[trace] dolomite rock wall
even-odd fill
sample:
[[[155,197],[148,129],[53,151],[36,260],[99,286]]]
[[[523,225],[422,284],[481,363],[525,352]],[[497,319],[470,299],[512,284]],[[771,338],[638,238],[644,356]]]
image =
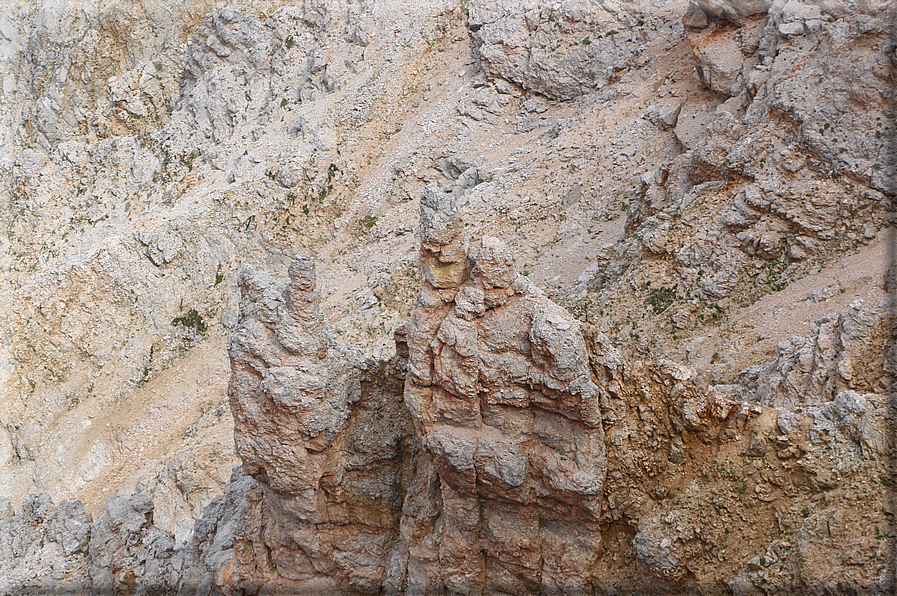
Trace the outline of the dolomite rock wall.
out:
[[[257,479],[264,497],[257,514],[268,555],[263,562],[240,560],[241,575],[249,569],[272,585],[299,590],[353,590],[374,594],[383,586],[405,586],[416,593],[486,591],[563,593],[586,589],[601,539],[596,519],[606,468],[596,386],[591,382],[585,346],[576,321],[515,271],[509,250],[495,239],[485,238],[474,256],[468,257],[461,210],[465,191],[445,192],[433,186],[426,191],[422,206],[424,287],[414,317],[396,333],[401,348],[394,362],[377,364],[336,341],[317,304],[312,260],[300,256],[290,267],[290,284],[284,289],[265,274],[249,270],[243,272],[241,322],[229,345],[233,371],[230,395],[243,470]],[[406,354],[410,373],[402,385]]]
[[[143,494],[111,498],[96,523],[78,502],[54,505],[46,495],[34,496],[0,526],[4,594],[64,585],[73,594],[126,590],[142,593],[524,594],[713,593],[722,589],[734,594],[888,593],[893,587],[894,539],[883,532],[893,514],[891,408],[884,396],[842,390],[830,402],[791,409],[735,401],[701,383],[690,368],[668,361],[627,362],[598,329],[583,326],[515,271],[513,256],[504,244],[488,236],[468,255],[463,218],[465,191],[430,187],[421,203],[422,290],[413,317],[395,331],[397,356],[379,364],[337,341],[318,304],[313,258],[294,258],[286,285],[250,267],[241,272],[241,316],[229,345],[232,370],[230,397],[242,469],[206,509],[185,541],[154,525],[154,502]]]
[[[849,518],[857,523],[885,525],[892,495],[877,489],[876,465],[886,465],[894,444],[888,437],[888,410],[884,396],[842,391],[826,404],[789,410],[790,402],[760,405],[733,400],[699,382],[693,370],[669,361],[627,362],[599,330],[578,323],[514,270],[512,255],[501,242],[485,236],[469,256],[463,222],[465,191],[428,187],[421,202],[422,291],[413,318],[395,332],[400,362],[407,365],[401,411],[410,452],[392,454],[390,462],[408,471],[395,492],[404,491],[404,506],[391,512],[397,531],[383,536],[385,548],[365,550],[375,556],[361,560],[348,554],[346,545],[319,529],[317,578],[290,576],[308,548],[265,529],[236,552],[258,552],[259,541],[280,554],[266,567],[250,557],[235,559],[235,576],[267,585],[414,593],[642,593],[646,591],[753,594],[753,586],[764,585],[769,593],[813,592],[837,579],[850,589],[886,591],[892,587],[893,541],[882,533],[870,538],[858,525],[838,534],[835,541],[854,555],[826,562],[827,545],[818,533],[819,524]],[[256,499],[256,520],[265,528],[296,524],[295,514],[276,504],[296,498],[267,491],[265,475],[250,458],[245,464],[259,478],[263,491]],[[234,403],[267,401],[258,391],[242,394],[233,384]],[[850,511],[857,495],[869,495],[869,507]],[[863,573],[850,572],[852,558],[867,557]],[[303,448],[319,449],[309,434]],[[254,302],[265,304],[257,282]],[[366,479],[378,483],[386,467]],[[267,317],[262,307],[247,319]],[[308,366],[307,358],[294,361],[300,370]],[[275,300],[268,307],[288,312]],[[758,525],[742,523],[748,514]],[[335,372],[344,364],[329,362]],[[294,415],[292,427],[304,417]]]
[[[258,577],[271,580],[278,589],[316,592],[349,590],[375,594],[388,579],[389,564],[396,542],[402,505],[413,467],[412,454],[420,449],[402,400],[403,358],[378,364],[362,356],[359,350],[335,341],[333,329],[320,310],[313,259],[302,255],[291,263],[289,284],[284,288],[266,274],[249,269],[241,273],[241,321],[228,346],[233,372],[229,393],[234,414],[237,452],[243,462],[243,471],[257,480],[265,499],[255,518],[267,555],[240,563],[256,566]]]
[[[19,3],[0,9],[0,58],[6,67],[0,115],[3,131],[0,288],[5,326],[0,358],[3,405],[0,485],[17,512],[0,498],[0,593],[130,591],[154,593],[373,592],[535,592],[733,594],[893,593],[895,525],[893,304],[883,264],[893,226],[893,2],[698,2],[561,2],[540,10],[528,3],[349,3],[317,0],[283,8],[280,2],[234,2],[239,11],[192,3]],[[224,342],[235,325],[233,403],[245,475],[233,475]],[[307,260],[298,261],[286,286],[262,271],[286,270],[299,246],[322,255],[315,289]],[[415,319],[397,330],[397,358],[376,363],[333,336],[390,354],[394,328],[414,311]],[[413,232],[423,232],[421,303],[411,309],[419,278]],[[482,235],[497,235],[513,246],[523,275],[515,275],[507,249]],[[145,457],[120,497],[110,492]],[[527,283],[534,279],[581,324]],[[315,307],[318,291],[335,331]],[[239,260],[257,265],[240,277]]]

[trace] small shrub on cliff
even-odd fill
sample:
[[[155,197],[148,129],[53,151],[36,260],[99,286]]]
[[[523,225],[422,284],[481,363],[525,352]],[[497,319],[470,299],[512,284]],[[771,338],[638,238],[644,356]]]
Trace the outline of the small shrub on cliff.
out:
[[[201,335],[205,335],[207,331],[207,327],[201,315],[194,309],[190,309],[187,314],[181,317],[177,317],[172,320],[172,325],[180,325],[194,330]]]
[[[669,308],[678,297],[677,294],[678,284],[671,288],[667,287],[660,288],[647,297],[644,303],[652,309],[654,314],[660,314]]]

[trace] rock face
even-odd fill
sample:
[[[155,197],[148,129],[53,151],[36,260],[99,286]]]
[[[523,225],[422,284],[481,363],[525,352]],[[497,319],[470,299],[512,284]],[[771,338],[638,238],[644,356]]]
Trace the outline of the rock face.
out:
[[[744,88],[746,78],[760,59],[755,55],[758,34],[765,20],[764,15],[755,18],[739,27],[729,24],[719,24],[697,31],[689,30],[687,37],[697,63],[695,67],[699,80],[704,87],[728,97],[739,95]]]
[[[614,80],[617,73],[632,64],[639,52],[639,46],[645,42],[650,29],[644,27],[646,16],[636,3],[609,3],[592,0],[567,0],[547,6],[531,0],[524,2],[509,0],[498,2],[474,0],[469,5],[470,28],[479,45],[478,51],[488,71],[523,87],[557,99],[569,99],[603,86]]]
[[[779,356],[766,363],[745,369],[736,380],[742,399],[776,407],[790,408],[832,400],[844,389],[868,390],[875,386],[883,371],[887,348],[887,321],[864,307],[861,301],[857,301],[844,311],[812,322],[809,336],[791,338],[778,345]],[[745,387],[755,388],[744,392]]]
[[[819,519],[844,519],[849,500],[869,489],[869,466],[888,457],[887,420],[880,396],[840,392],[833,402],[797,411],[734,401],[700,383],[692,369],[669,361],[626,362],[601,332],[576,321],[515,270],[512,254],[503,243],[486,235],[468,256],[463,218],[464,192],[428,188],[421,207],[421,294],[410,322],[396,330],[397,357],[383,370],[343,352],[294,347],[282,362],[294,370],[308,370],[316,362],[318,378],[343,379],[301,409],[277,411],[271,393],[305,385],[268,381],[272,368],[258,359],[258,353],[285,353],[285,337],[303,337],[295,346],[334,345],[315,306],[310,260],[302,256],[290,267],[291,284],[284,291],[265,274],[245,272],[243,320],[230,345],[235,372],[231,392],[245,467],[260,481],[232,568],[234,582],[280,589],[429,594],[452,593],[611,593],[611,586],[627,581],[625,593],[714,591],[724,580],[737,594],[761,580],[784,592],[831,585],[816,567],[825,550],[815,538]],[[307,418],[346,407],[330,440],[314,432],[296,435],[297,451],[285,458],[258,448],[277,435],[304,428]],[[853,585],[887,591],[894,584],[887,574],[894,551],[890,541],[869,558],[869,571],[861,575],[838,572]],[[379,432],[364,450],[339,438],[357,425]],[[779,527],[746,527],[738,521],[751,508],[780,520]],[[376,370],[394,371],[350,397],[353,377]],[[844,342],[862,342],[861,314],[842,320]],[[295,304],[305,304],[306,333],[285,334],[296,320]],[[840,494],[820,509],[815,503],[821,492],[837,488]],[[340,482],[338,472],[358,466],[365,475]],[[380,404],[380,418],[359,417],[366,404]],[[852,529],[838,543],[869,545]],[[632,561],[630,569],[616,568],[617,548]],[[272,489],[279,476],[301,478],[294,484]],[[781,562],[776,574],[766,570],[773,561]],[[396,383],[406,369],[403,395]],[[313,466],[323,454],[329,468]],[[747,553],[766,551],[755,563]],[[875,503],[887,502],[887,493],[874,496]],[[836,473],[829,466],[836,460],[844,463]],[[885,524],[880,510],[869,518]],[[265,438],[275,419],[279,429]],[[790,528],[801,528],[796,543]]]
[[[683,20],[687,26],[698,29],[707,27],[709,23],[725,20],[735,24],[742,24],[744,20],[756,16],[766,14],[772,4],[771,0],[699,0],[690,2]]]
[[[408,342],[393,362],[377,364],[333,340],[330,326],[319,310],[312,259],[299,256],[290,267],[290,284],[284,289],[266,275],[247,269],[242,275],[241,322],[230,343],[233,376],[230,390],[238,453],[265,495],[257,514],[268,555],[263,562],[240,560],[240,574],[249,566],[271,585],[300,590],[345,590],[376,594],[383,586],[405,586],[416,593],[466,592],[563,593],[585,589],[601,546],[597,517],[606,468],[597,386],[591,381],[586,349],[576,321],[515,271],[510,251],[496,239],[484,238],[473,257],[467,254],[461,210],[463,191],[451,193],[428,187],[421,208],[423,290],[411,322],[396,333],[398,342]],[[409,374],[401,386],[406,352]]]
[[[867,245],[887,221],[888,197],[895,193],[891,174],[893,126],[886,125],[894,99],[891,83],[896,62],[883,33],[895,16],[893,4],[853,10],[840,3],[788,2],[777,0],[761,11],[763,3],[712,2],[692,4],[714,17],[698,27],[686,18],[685,31],[699,82],[709,93],[683,101],[673,130],[686,151],[661,167],[642,175],[625,223],[642,252],[628,250],[628,257],[611,261],[608,271],[631,271],[632,254],[668,261],[679,288],[703,304],[734,296],[748,296],[784,289],[791,281],[851,248]],[[713,314],[688,304],[672,313],[679,326]],[[876,131],[859,132],[860,122],[876,122]],[[878,47],[874,58],[861,48]]]
[[[401,398],[403,365],[401,358],[379,365],[361,355],[359,350],[335,341],[332,327],[320,311],[313,258],[301,255],[289,267],[290,283],[284,288],[268,276],[247,268],[241,275],[241,321],[229,344],[233,374],[229,392],[234,416],[237,451],[244,463],[244,472],[257,479],[265,500],[255,514],[266,556],[240,561],[279,589],[305,591],[349,590],[375,594],[387,579],[389,560],[399,528],[399,519],[418,444]]]
[[[9,519],[0,526],[0,594],[48,594],[101,595],[117,593],[160,594],[232,593],[235,583],[232,571],[236,542],[249,527],[248,511],[251,498],[258,490],[254,481],[235,472],[222,494],[206,507],[188,539],[177,543],[171,533],[156,526],[153,519],[154,503],[145,494],[137,493],[128,498],[113,495],[102,515],[95,522],[80,502],[62,502],[55,507],[48,495],[34,495]]]
[[[0,526],[0,593],[9,594],[26,592],[41,593],[60,588],[77,593],[89,582],[89,560],[88,549],[91,537],[90,529],[93,520],[80,503],[61,502],[57,508],[48,495],[33,495],[21,506],[16,514],[4,520]]]
[[[395,330],[396,357],[381,363],[366,358],[355,348],[339,343],[319,304],[313,259],[305,254],[292,259],[286,285],[248,266],[240,275],[242,313],[229,345],[232,373],[229,392],[244,477],[238,470],[182,542],[153,522],[154,502],[143,493],[112,497],[96,523],[78,502],[54,506],[47,495],[35,495],[0,526],[1,593],[44,592],[52,585],[73,594],[140,593],[527,594],[710,593],[725,584],[735,594],[756,594],[751,586],[766,585],[766,593],[819,593],[833,588],[883,594],[893,590],[894,540],[878,531],[873,540],[862,527],[888,528],[892,493],[876,489],[893,482],[893,472],[883,467],[894,450],[888,434],[889,405],[880,395],[841,391],[830,402],[791,409],[737,402],[699,382],[693,369],[665,360],[629,363],[596,328],[582,325],[515,270],[513,255],[503,243],[486,235],[469,255],[463,219],[464,191],[429,188],[421,209],[421,292],[411,321]],[[863,342],[872,327],[858,308],[837,320],[842,343]],[[774,521],[756,526],[741,524],[746,514]],[[861,494],[872,501],[871,511],[854,507]],[[830,562],[832,543],[845,555]],[[781,387],[769,383],[769,394],[783,394]],[[785,359],[771,370],[788,369]],[[862,560],[863,572],[850,570]]]
[[[897,355],[893,325],[894,142],[895,2],[755,0],[561,0],[557,2],[268,0],[133,2],[33,0],[0,6],[0,332],[0,594],[397,594],[792,595],[894,593],[897,506],[894,429]]]
[[[405,400],[437,475],[442,507],[440,518],[431,520],[430,535],[440,526],[438,546],[427,552],[417,546],[411,554],[415,569],[425,569],[427,573],[409,575],[409,587],[422,591],[536,593],[574,593],[587,588],[591,568],[600,550],[597,510],[606,472],[604,440],[598,407],[598,390],[590,378],[587,355],[578,322],[515,271],[511,252],[498,240],[484,236],[474,255],[461,266],[449,247],[464,247],[463,225],[452,195],[431,189],[428,202],[422,205],[422,271],[425,282],[414,314],[408,327],[409,373],[406,380]],[[415,519],[415,532],[421,532],[421,519]]]

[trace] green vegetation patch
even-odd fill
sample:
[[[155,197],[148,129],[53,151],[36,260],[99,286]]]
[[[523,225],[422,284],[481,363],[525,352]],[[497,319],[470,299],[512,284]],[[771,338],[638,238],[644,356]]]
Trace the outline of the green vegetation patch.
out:
[[[200,334],[205,335],[207,331],[207,327],[201,315],[194,309],[190,309],[187,314],[181,317],[177,317],[172,320],[172,325],[180,325],[194,330]]]
[[[645,304],[651,308],[654,314],[661,314],[671,306],[675,300],[680,299],[677,294],[678,288],[678,284],[671,287],[662,287],[650,294],[645,300]]]

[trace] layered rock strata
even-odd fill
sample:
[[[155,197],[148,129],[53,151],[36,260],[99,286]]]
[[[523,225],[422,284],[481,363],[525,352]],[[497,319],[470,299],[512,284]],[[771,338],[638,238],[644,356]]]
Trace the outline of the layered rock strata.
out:
[[[428,187],[422,203],[422,292],[407,331],[409,364],[404,397],[422,441],[437,473],[442,510],[429,533],[442,528],[437,548],[426,550],[415,544],[410,557],[425,574],[412,575],[410,585],[423,591],[438,576],[449,592],[574,593],[585,590],[601,545],[596,515],[607,467],[596,385],[591,381],[586,350],[577,321],[516,272],[510,251],[497,239],[484,237],[472,257],[458,258],[465,244],[457,196]],[[413,529],[420,533],[419,519]]]
[[[376,593],[386,579],[391,551],[396,543],[402,506],[418,443],[402,400],[403,357],[381,364],[365,358],[359,350],[333,340],[334,331],[320,310],[312,257],[300,256],[289,267],[290,282],[284,288],[267,275],[247,268],[242,272],[241,322],[228,345],[233,371],[229,393],[235,421],[236,446],[245,472],[257,480],[264,498],[255,513],[262,556],[253,552],[239,561],[261,581],[269,581],[281,589],[321,592],[348,588],[359,593]]]

